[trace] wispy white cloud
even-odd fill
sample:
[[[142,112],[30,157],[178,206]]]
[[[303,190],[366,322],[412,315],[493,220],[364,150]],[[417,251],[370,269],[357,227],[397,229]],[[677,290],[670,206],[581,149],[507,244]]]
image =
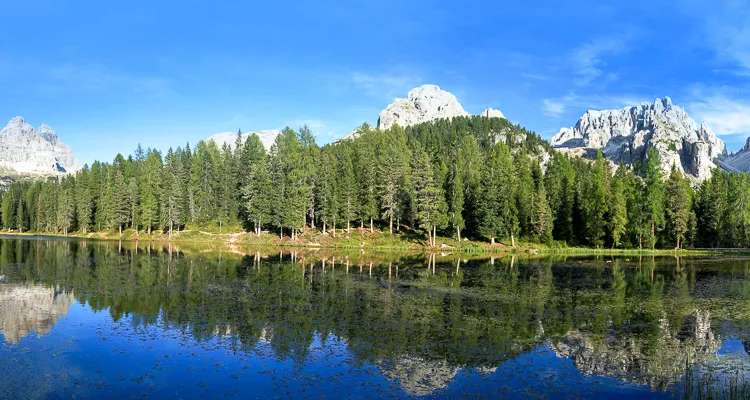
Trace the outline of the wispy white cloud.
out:
[[[543,99],[543,106],[545,114],[555,117],[560,116],[565,110],[566,105],[563,99],[556,100],[552,99]]]
[[[703,38],[704,44],[713,50],[721,61],[731,64],[730,68],[719,68],[717,72],[728,72],[739,75],[750,75],[750,2],[743,0],[733,0],[727,1],[717,0],[709,7],[700,6],[695,8],[694,12],[705,25]]]
[[[718,94],[713,96],[703,97],[691,103],[687,106],[687,110],[693,117],[699,121],[705,121],[711,126],[718,135],[750,135],[750,101],[746,99],[729,98],[722,94]]]
[[[529,79],[530,80],[541,81],[545,81],[549,79],[549,77],[544,75],[531,73],[523,72],[520,75],[525,78]]]
[[[350,75],[351,82],[365,94],[383,100],[392,100],[397,97],[402,97],[411,89],[422,83],[422,79],[418,74],[410,73],[390,73],[374,74],[362,72],[355,72]]]
[[[637,36],[634,30],[617,36],[601,38],[582,45],[573,51],[570,57],[570,63],[573,70],[578,77],[574,82],[579,86],[587,86],[595,81],[603,79],[613,81],[617,79],[617,74],[610,71],[606,71],[608,57],[622,54],[630,50],[633,41]]]
[[[91,92],[124,91],[146,95],[159,96],[171,94],[172,90],[168,80],[162,77],[150,76],[142,76],[124,73],[100,65],[90,64],[64,64],[56,66],[43,68],[37,67],[38,82],[35,86],[37,90],[49,94],[56,94],[61,92],[78,91]]]
[[[542,100],[543,109],[545,114],[551,117],[558,117],[571,110],[583,111],[591,109],[604,109],[621,108],[635,105],[644,101],[642,97],[631,95],[579,95],[573,92],[571,92],[563,96],[555,98],[546,98]]]

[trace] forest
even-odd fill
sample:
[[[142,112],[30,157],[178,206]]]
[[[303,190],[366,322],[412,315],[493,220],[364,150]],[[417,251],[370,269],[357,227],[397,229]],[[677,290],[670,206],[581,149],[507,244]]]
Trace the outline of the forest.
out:
[[[12,183],[2,195],[1,222],[6,231],[61,233],[135,230],[143,238],[156,233],[167,234],[193,227],[213,227],[220,231],[241,230],[296,240],[299,233],[314,229],[332,236],[358,228],[361,232],[419,232],[427,246],[438,246],[438,237],[470,238],[514,247],[520,241],[559,246],[630,248],[750,247],[750,176],[715,170],[712,178],[695,185],[678,170],[664,175],[657,152],[649,148],[645,162],[632,167],[614,166],[599,153],[591,160],[558,153],[536,134],[500,118],[461,117],[402,128],[374,129],[365,124],[357,130],[355,138],[319,146],[309,128],[283,129],[268,153],[256,135],[238,136],[235,145],[218,147],[212,140],[167,150],[166,154],[139,146],[131,156],[117,155],[112,162],[95,162],[73,175]]]

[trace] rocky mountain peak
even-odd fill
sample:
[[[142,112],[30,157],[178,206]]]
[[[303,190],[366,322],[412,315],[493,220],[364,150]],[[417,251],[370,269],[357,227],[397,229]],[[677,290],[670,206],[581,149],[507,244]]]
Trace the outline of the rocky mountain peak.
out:
[[[450,118],[469,115],[463,108],[454,95],[442,89],[436,85],[423,85],[409,91],[406,99],[398,98],[381,112],[378,121],[378,129],[388,129],[395,124],[404,127],[443,118]]]
[[[57,143],[58,139],[57,135],[54,129],[49,126],[45,124],[42,124],[39,128],[37,132],[40,136],[51,143]]]
[[[617,110],[587,111],[578,121],[574,127],[561,129],[551,140],[552,146],[564,150],[568,150],[576,154],[584,154],[589,150],[601,150],[605,157],[617,164],[622,163],[629,165],[645,160],[646,149],[654,147],[660,155],[663,171],[668,174],[673,166],[689,175],[701,180],[709,177],[717,159],[727,153],[725,145],[705,122],[699,126],[682,108],[674,105],[669,96],[655,101]]]
[[[10,175],[19,174],[38,176],[56,175],[76,172],[82,167],[73,155],[69,147],[60,141],[55,131],[47,125],[41,125],[37,131],[20,116],[12,118],[6,126],[0,130],[0,169]]]

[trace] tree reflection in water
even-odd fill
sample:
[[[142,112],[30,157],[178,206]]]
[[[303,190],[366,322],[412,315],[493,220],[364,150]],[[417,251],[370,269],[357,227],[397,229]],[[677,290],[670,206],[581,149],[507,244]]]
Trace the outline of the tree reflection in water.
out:
[[[218,248],[108,242],[21,240],[2,240],[0,244],[0,329],[6,342],[15,344],[31,331],[45,335],[75,300],[95,311],[106,311],[115,322],[125,319],[137,326],[179,331],[197,342],[224,339],[232,351],[251,354],[260,346],[268,346],[275,358],[301,364],[310,358],[314,342],[326,343],[331,336],[340,339],[357,364],[374,366],[411,396],[428,395],[449,387],[461,371],[481,376],[495,373],[502,364],[539,349],[550,349],[558,358],[569,359],[582,375],[609,377],[659,390],[679,390],[686,374],[717,365],[717,353],[727,338],[750,344],[750,279],[749,259],[671,258],[551,258],[497,257],[469,260],[450,254],[416,255],[333,253],[320,250],[293,250]]]

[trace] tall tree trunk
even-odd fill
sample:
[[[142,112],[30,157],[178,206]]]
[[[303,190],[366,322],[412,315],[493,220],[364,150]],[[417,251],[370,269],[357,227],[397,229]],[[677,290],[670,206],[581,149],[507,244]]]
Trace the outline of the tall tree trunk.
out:
[[[122,226],[120,223],[118,226],[119,231],[119,235],[122,236]]]
[[[680,239],[678,236],[677,241],[676,249],[679,250],[680,248]]]
[[[639,232],[639,249],[642,249],[642,232]]]
[[[457,240],[460,244],[461,238],[460,228],[458,228],[457,226],[456,230],[457,234]]]
[[[433,226],[433,232],[432,239],[433,241],[432,246],[435,247],[436,245],[436,226]]]
[[[373,219],[374,218],[370,217],[370,233],[373,233],[374,232],[373,225]]]
[[[325,235],[327,233],[326,230],[326,222],[324,219],[323,224],[323,234]]]
[[[515,248],[516,247],[515,242],[514,235],[512,231],[510,236],[511,238],[511,246]]]
[[[389,233],[392,234],[393,234],[393,218],[391,214],[389,217]]]
[[[336,235],[336,219],[334,214],[332,229],[333,236],[335,239]]]
[[[347,220],[347,234],[351,233],[350,232],[350,222],[351,221]]]
[[[283,240],[283,227],[279,227],[280,231],[280,240]]]
[[[491,245],[493,245],[494,247],[495,243],[495,239],[494,235],[492,236],[491,237]]]

